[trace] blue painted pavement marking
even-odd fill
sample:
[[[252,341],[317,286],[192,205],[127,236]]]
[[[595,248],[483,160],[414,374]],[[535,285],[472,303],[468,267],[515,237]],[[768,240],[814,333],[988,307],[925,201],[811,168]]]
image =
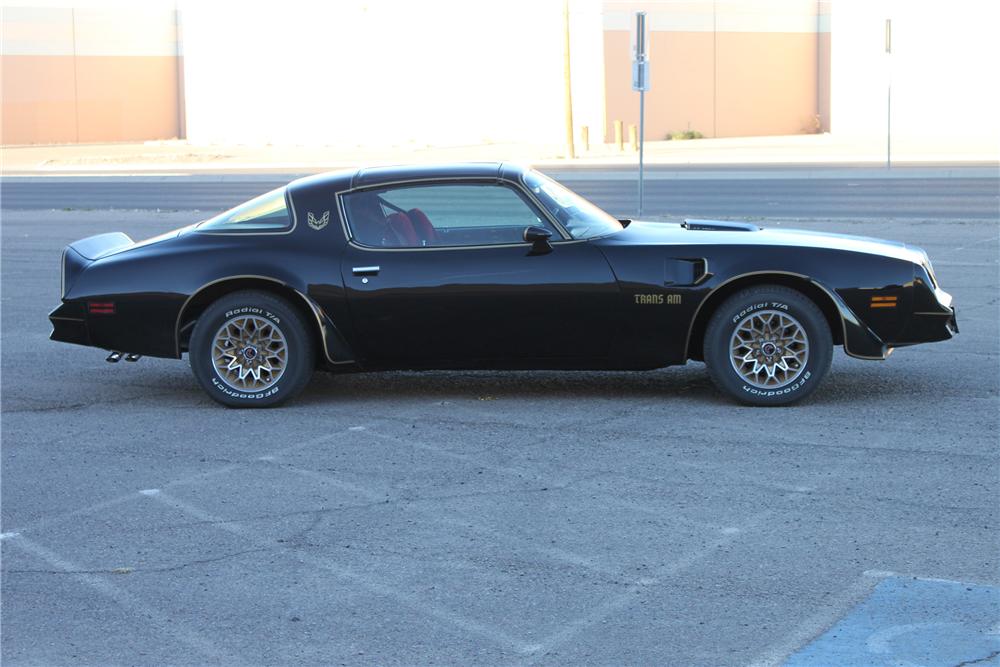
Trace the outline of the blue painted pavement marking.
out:
[[[789,658],[785,667],[979,667],[1000,665],[1000,588],[940,580],[903,577],[890,577],[878,584],[871,595],[828,631]]]

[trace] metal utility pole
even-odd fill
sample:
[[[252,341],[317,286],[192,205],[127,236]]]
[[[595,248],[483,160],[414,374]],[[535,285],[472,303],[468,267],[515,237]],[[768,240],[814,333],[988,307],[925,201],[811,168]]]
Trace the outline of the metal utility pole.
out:
[[[891,22],[891,18],[887,18],[885,24],[885,46],[887,77],[887,142],[886,165],[887,170],[891,168],[891,99],[892,65],[891,56],[892,50],[891,39],[892,35]]]
[[[639,171],[638,194],[638,215],[641,216],[643,211],[644,185],[644,101],[645,93],[649,88],[649,65],[647,57],[647,47],[648,37],[646,31],[646,14],[643,10],[636,13],[636,29],[634,45],[633,74],[633,90],[640,91],[640,116],[638,145],[639,143]]]
[[[567,155],[571,159],[575,159],[575,152],[573,122],[571,78],[570,37],[569,6],[569,0],[564,0],[564,77],[565,85],[564,89]]]

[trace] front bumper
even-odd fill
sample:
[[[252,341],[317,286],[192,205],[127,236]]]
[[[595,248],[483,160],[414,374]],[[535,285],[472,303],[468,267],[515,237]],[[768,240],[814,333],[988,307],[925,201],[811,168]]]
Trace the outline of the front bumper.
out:
[[[936,287],[932,292],[928,290],[929,298],[918,298],[914,306],[914,310],[908,322],[898,336],[899,340],[890,344],[895,347],[947,340],[951,338],[959,332],[956,312],[951,295]]]

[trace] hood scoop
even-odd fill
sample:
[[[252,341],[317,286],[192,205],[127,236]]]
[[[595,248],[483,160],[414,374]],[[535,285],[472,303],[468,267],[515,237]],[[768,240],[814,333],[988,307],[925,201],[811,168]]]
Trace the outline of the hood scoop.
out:
[[[681,223],[681,227],[694,231],[732,231],[745,232],[760,231],[762,228],[754,224],[740,221],[725,221],[703,220],[689,219]]]

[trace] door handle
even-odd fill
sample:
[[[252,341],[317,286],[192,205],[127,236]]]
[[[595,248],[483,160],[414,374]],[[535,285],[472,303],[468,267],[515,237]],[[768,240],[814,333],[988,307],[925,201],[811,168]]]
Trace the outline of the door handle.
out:
[[[377,275],[380,270],[380,266],[374,265],[376,266],[363,266],[353,267],[352,271],[355,276],[370,276]]]

